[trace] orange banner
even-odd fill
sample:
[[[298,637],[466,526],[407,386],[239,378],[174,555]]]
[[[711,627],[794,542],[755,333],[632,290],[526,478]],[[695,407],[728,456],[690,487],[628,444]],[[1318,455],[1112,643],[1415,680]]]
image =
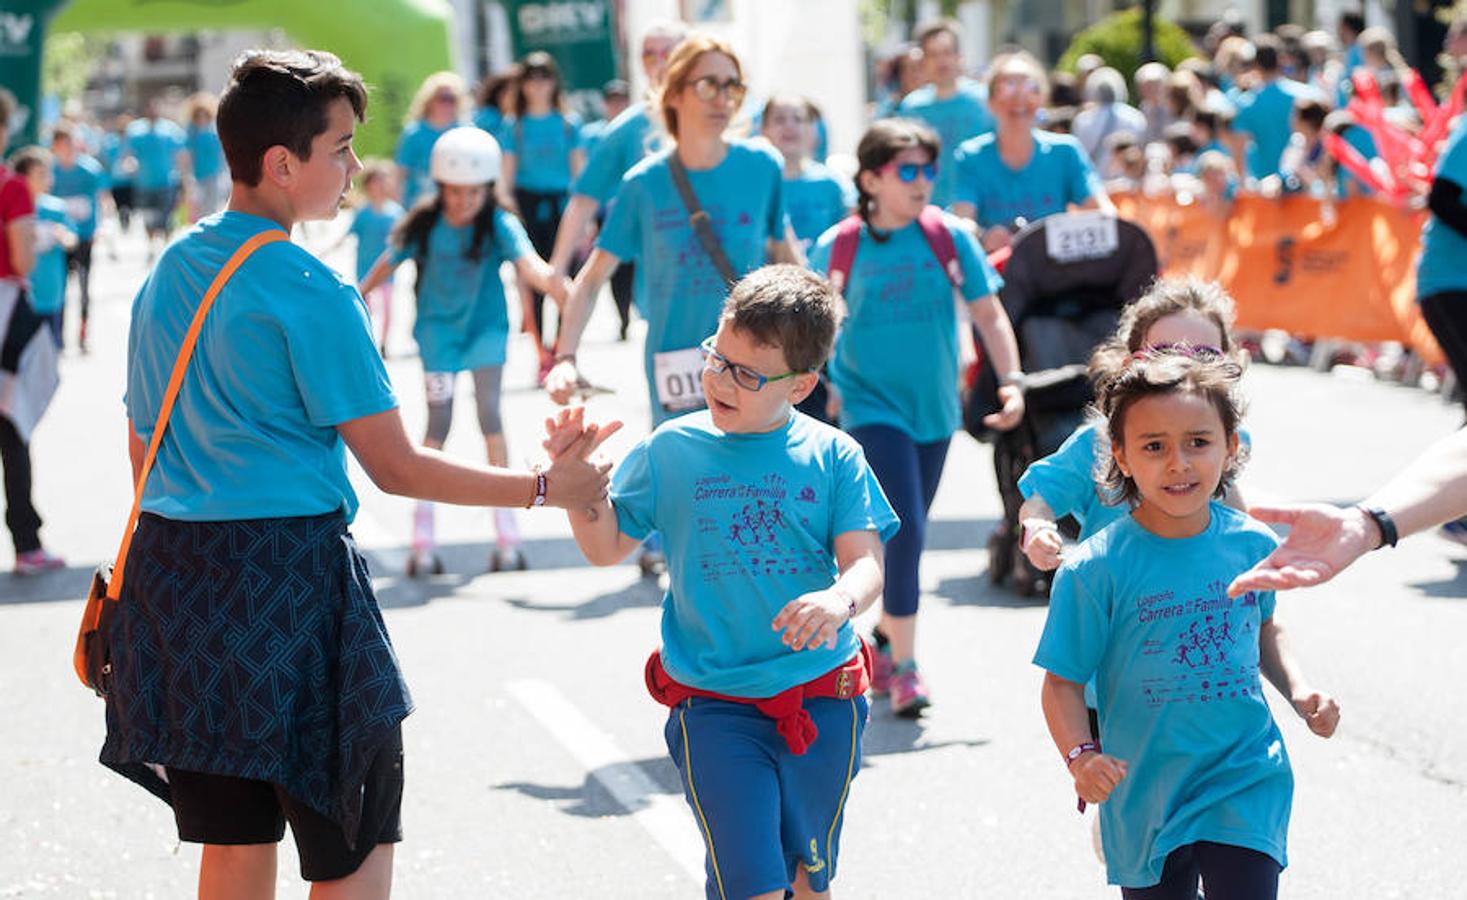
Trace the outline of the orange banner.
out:
[[[1218,280],[1237,301],[1237,327],[1252,330],[1278,328],[1302,337],[1365,341],[1400,341],[1431,363],[1444,359],[1422,318],[1415,297],[1415,265],[1423,217],[1365,197],[1329,204],[1301,196],[1275,198],[1247,195],[1238,197],[1222,215],[1199,203],[1180,204],[1173,198],[1150,198],[1129,194],[1113,197],[1122,216],[1135,221],[1148,231],[1155,243],[1163,275],[1189,275]]]

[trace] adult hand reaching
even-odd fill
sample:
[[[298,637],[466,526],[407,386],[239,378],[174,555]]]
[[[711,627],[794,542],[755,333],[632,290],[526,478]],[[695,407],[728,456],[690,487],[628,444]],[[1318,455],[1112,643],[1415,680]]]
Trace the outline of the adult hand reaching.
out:
[[[1289,525],[1291,530],[1281,545],[1265,559],[1235,579],[1228,588],[1229,596],[1237,596],[1250,590],[1273,591],[1318,585],[1328,581],[1362,555],[1379,545],[1380,533],[1373,520],[1359,507],[1341,508],[1325,504],[1300,504],[1274,507],[1253,507],[1249,511],[1254,518],[1267,523]]]

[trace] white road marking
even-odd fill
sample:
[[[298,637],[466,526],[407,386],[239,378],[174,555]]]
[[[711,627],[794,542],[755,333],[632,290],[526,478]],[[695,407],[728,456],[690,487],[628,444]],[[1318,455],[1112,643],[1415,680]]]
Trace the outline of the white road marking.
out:
[[[697,827],[680,794],[668,794],[639,769],[610,737],[582,713],[554,686],[542,680],[526,679],[508,683],[504,689],[541,724],[632,817],[693,880],[700,884],[704,881],[704,848]]]

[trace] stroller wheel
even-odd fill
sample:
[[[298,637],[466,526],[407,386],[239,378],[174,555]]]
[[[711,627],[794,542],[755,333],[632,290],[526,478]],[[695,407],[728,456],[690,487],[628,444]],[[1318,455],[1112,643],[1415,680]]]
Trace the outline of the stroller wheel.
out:
[[[991,534],[987,544],[989,560],[989,574],[991,583],[996,586],[1001,585],[1013,570],[1016,545],[1011,532],[1004,525],[1000,525]]]

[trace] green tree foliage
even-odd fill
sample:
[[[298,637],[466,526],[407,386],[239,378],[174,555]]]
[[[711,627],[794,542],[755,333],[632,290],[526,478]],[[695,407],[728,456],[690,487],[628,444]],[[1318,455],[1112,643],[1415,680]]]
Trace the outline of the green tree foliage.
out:
[[[1094,53],[1104,59],[1106,64],[1118,70],[1130,82],[1143,61],[1142,12],[1138,6],[1110,15],[1076,35],[1058,63],[1061,70],[1073,72],[1077,60],[1085,54]],[[1172,69],[1182,60],[1199,55],[1188,34],[1173,22],[1154,16],[1154,40],[1157,59]]]
[[[91,76],[94,64],[101,58],[104,44],[100,38],[76,32],[56,32],[46,36],[42,68],[42,94],[48,96],[55,96],[64,101],[81,96]]]

